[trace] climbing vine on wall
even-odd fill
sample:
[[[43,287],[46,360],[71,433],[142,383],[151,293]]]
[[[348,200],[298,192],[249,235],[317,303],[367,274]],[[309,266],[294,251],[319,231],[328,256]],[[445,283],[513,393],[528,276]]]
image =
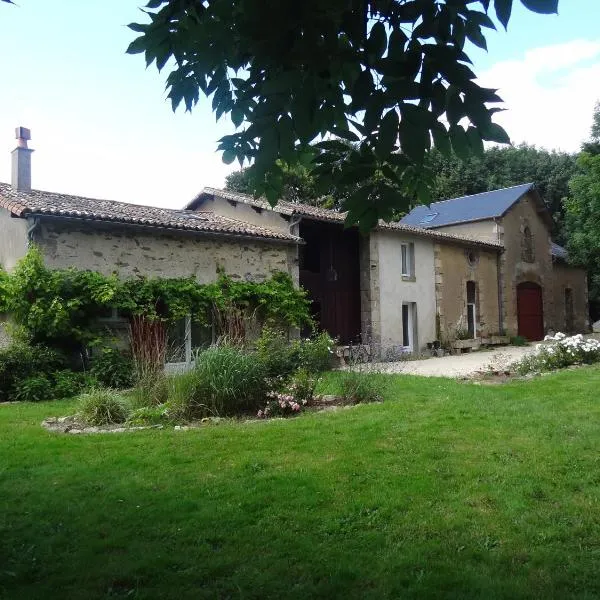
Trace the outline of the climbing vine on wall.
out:
[[[300,327],[311,324],[308,298],[304,290],[295,288],[289,274],[278,272],[265,282],[255,282],[235,280],[224,273],[219,273],[217,280],[209,284],[200,284],[193,278],[163,278],[143,277],[121,280],[115,275],[107,276],[97,272],[71,269],[52,270],[46,267],[40,250],[33,246],[11,274],[0,272],[0,311],[10,313],[14,321],[32,342],[49,344],[67,348],[89,344],[103,336],[97,319],[109,309],[116,308],[126,315],[139,315],[169,323],[188,315],[198,322],[206,324],[212,322],[216,312],[222,314],[232,311],[254,316],[261,321],[275,325]]]

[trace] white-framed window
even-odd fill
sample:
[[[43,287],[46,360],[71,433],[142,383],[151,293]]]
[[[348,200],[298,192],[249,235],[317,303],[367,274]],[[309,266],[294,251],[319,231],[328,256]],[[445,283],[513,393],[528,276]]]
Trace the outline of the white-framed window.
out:
[[[402,277],[414,277],[415,272],[414,265],[414,243],[401,243],[401,273]]]
[[[214,327],[211,325],[202,325],[192,320],[190,314],[175,322],[168,328],[167,337],[167,354],[166,363],[169,368],[184,368],[191,365],[194,360],[196,352],[201,349],[209,347],[214,341]]]

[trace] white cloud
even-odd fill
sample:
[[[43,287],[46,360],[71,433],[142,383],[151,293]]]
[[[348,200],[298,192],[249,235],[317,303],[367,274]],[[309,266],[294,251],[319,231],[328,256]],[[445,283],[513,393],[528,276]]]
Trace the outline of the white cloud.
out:
[[[584,140],[588,138],[594,104],[600,97],[600,40],[574,40],[567,43],[533,49],[527,52],[522,59],[498,62],[480,75],[479,82],[487,87],[499,88],[499,94],[503,98],[506,111],[496,115],[495,120],[506,129],[514,143],[524,142],[551,149],[577,151]]]

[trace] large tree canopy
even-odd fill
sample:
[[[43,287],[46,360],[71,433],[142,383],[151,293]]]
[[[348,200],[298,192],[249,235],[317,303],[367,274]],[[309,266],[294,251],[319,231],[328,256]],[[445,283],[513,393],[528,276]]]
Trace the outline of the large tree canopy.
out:
[[[554,239],[560,243],[564,241],[562,226],[563,218],[562,200],[569,195],[569,179],[578,172],[575,155],[563,152],[550,151],[523,144],[516,147],[490,147],[481,155],[462,160],[453,154],[445,156],[435,149],[427,153],[424,164],[433,174],[431,193],[433,201],[468,195],[529,182],[534,182],[553,217],[554,223]],[[301,167],[291,169],[283,166],[283,184],[282,199],[294,202],[303,202],[331,207],[343,207],[348,192],[345,186],[342,190],[332,188],[323,194],[317,187],[315,179],[307,168]],[[233,173],[226,178],[226,189],[253,194],[252,169],[244,169]]]
[[[566,229],[571,262],[587,267],[589,277],[590,299],[597,304],[600,300],[600,154],[594,155],[583,152],[578,160],[582,172],[574,177],[570,182],[571,195],[565,203],[566,219]]]
[[[285,168],[309,167],[320,190],[350,188],[344,204],[350,222],[369,228],[380,218],[390,218],[410,197],[429,202],[432,175],[425,165],[425,155],[433,146],[446,155],[453,150],[461,159],[483,152],[483,141],[509,143],[507,133],[491,119],[501,100],[494,90],[478,86],[466,52],[467,42],[486,49],[485,29],[496,29],[493,17],[506,28],[510,19],[512,0],[149,0],[146,11],[149,22],[130,24],[131,29],[142,34],[127,48],[130,53],[145,53],[147,64],[155,63],[159,70],[169,64],[167,86],[174,109],[182,102],[191,111],[201,93],[212,97],[212,107],[218,117],[229,114],[238,131],[219,140],[224,162],[252,163],[252,186],[255,194],[264,194],[274,204],[282,196]],[[528,9],[541,13],[556,13],[559,0],[520,0]]]

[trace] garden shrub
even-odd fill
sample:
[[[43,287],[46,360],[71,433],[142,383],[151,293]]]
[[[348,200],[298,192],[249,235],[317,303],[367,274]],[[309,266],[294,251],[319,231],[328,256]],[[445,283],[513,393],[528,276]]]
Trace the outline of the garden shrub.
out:
[[[257,412],[258,418],[281,417],[296,415],[312,402],[314,394],[319,378],[304,368],[299,368],[281,391],[272,390],[267,393],[267,401],[264,407]]]
[[[13,343],[8,347],[0,351],[0,401],[5,401],[16,399],[17,387],[19,387],[21,400],[28,395],[40,396],[43,388],[46,384],[40,381],[25,381],[31,378],[45,376],[49,385],[53,385],[50,379],[52,373],[63,370],[67,367],[67,359],[60,353],[47,347],[36,345],[32,345],[19,341]],[[31,395],[27,390],[31,387]]]
[[[96,388],[80,396],[80,400],[79,413],[81,417],[87,424],[96,426],[101,425],[124,423],[127,419],[129,414],[129,408],[123,397],[113,390],[102,388]]]
[[[157,425],[166,423],[172,420],[170,407],[166,404],[156,406],[144,407],[133,410],[128,417],[127,422],[132,425],[142,426]]]
[[[256,355],[258,359],[263,366],[266,376],[271,379],[278,378],[286,379],[299,367],[300,361],[300,347],[298,343],[290,343],[288,337],[283,331],[266,326],[265,325],[256,343]]]
[[[304,368],[300,368],[292,377],[287,387],[289,393],[298,404],[305,405],[312,401],[319,378],[308,370]]]
[[[51,400],[55,398],[54,391],[54,387],[53,383],[48,376],[44,374],[28,376],[16,382],[14,389],[14,399],[19,401],[34,402],[39,402],[47,400]]]
[[[312,338],[290,341],[285,333],[265,326],[257,343],[257,356],[264,366],[267,376],[271,378],[281,377],[284,381],[300,368],[314,374],[319,374],[332,368],[334,340],[325,331]]]
[[[294,397],[290,394],[277,392],[268,392],[268,398],[269,398],[264,407],[257,412],[257,417],[262,418],[285,417],[297,414],[302,410],[303,404],[296,401]]]
[[[592,338],[586,339],[580,334],[569,337],[560,332],[553,336],[546,336],[545,341],[550,344],[537,344],[533,353],[526,356],[512,365],[511,369],[522,375],[530,373],[551,371],[579,364],[591,364],[600,362],[600,341]]]
[[[518,335],[510,338],[510,344],[513,346],[519,346],[519,347],[528,345],[528,341],[525,337]]]
[[[98,386],[98,380],[93,376],[89,374],[67,370],[62,370],[52,374],[51,378],[53,382],[53,398],[67,398],[75,396],[79,394],[83,391]]]
[[[341,373],[341,381],[342,395],[345,400],[355,403],[383,402],[388,383],[385,377],[378,373],[373,373],[349,370]]]
[[[92,357],[90,369],[90,372],[102,386],[114,389],[124,389],[133,386],[133,360],[129,353],[110,347],[105,347]]]
[[[198,404],[206,406],[211,413],[220,416],[236,414],[249,410],[256,410],[265,399],[267,388],[264,365],[251,353],[247,353],[237,347],[224,345],[211,347],[197,355],[194,371],[196,376],[196,386],[195,400]]]
[[[331,369],[333,365],[335,342],[327,332],[322,332],[314,337],[302,340],[297,343],[299,347],[299,367],[304,369],[310,373],[319,374]]]

